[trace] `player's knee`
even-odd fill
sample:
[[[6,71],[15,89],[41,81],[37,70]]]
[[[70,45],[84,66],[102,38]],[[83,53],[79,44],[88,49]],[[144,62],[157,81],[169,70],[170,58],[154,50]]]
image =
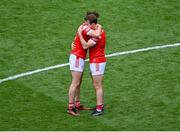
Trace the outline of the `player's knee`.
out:
[[[93,85],[95,89],[100,89],[102,87],[101,82],[93,82]]]

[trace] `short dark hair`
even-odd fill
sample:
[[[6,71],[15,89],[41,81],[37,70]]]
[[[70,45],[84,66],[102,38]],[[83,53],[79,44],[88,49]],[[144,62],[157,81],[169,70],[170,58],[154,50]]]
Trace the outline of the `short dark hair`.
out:
[[[86,16],[91,15],[89,14],[94,14],[98,19],[100,17],[99,13],[95,11],[87,11]]]
[[[94,23],[97,24],[97,18],[95,14],[90,14],[85,17],[86,22],[88,20],[90,24]]]

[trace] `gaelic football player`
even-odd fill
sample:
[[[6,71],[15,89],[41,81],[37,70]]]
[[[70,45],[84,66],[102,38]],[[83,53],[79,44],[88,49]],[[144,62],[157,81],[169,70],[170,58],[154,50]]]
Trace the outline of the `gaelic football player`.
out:
[[[103,77],[105,69],[106,63],[105,51],[106,39],[106,35],[104,30],[102,28],[102,31],[100,37],[97,39],[96,37],[96,44],[94,41],[94,44],[91,40],[87,41],[85,39],[82,34],[83,32],[82,27],[81,25],[78,29],[78,33],[82,46],[85,50],[89,48],[90,67],[90,69],[92,77],[93,83],[96,93],[96,104],[97,102],[96,109],[92,112],[92,116],[98,116],[103,114],[103,108],[104,110],[103,101],[103,84],[102,86]],[[93,23],[90,25],[92,29],[96,30],[98,28],[96,24],[97,23]]]

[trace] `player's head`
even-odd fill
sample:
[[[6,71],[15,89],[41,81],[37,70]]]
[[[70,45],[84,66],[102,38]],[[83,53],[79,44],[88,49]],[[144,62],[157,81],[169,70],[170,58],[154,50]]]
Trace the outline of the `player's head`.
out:
[[[92,29],[95,29],[97,22],[97,18],[95,14],[90,14],[86,16],[86,20],[90,25]]]
[[[90,11],[92,12],[89,11],[85,13],[87,14],[86,15],[84,19],[85,20],[85,24],[89,25],[90,24],[94,24],[92,25],[97,24],[97,20],[99,17],[100,16],[99,13],[98,13],[94,11]]]

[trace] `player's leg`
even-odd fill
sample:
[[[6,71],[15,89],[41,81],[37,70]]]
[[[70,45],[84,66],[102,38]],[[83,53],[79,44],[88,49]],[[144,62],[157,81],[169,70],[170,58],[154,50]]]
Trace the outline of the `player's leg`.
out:
[[[103,75],[94,75],[92,76],[93,80],[93,85],[95,89],[96,97],[96,109],[92,114],[93,116],[102,115],[103,113],[103,84],[102,83],[103,79]]]
[[[93,77],[93,85],[96,91],[96,99],[97,105],[102,105],[103,103],[103,84],[102,86],[103,75],[99,75],[95,76],[91,76]]]
[[[71,72],[72,74],[72,80],[69,90],[69,108],[68,113],[74,115],[78,115],[78,112],[76,111],[74,102],[75,100],[75,95],[78,88],[80,84],[80,80],[82,75],[82,72],[71,71],[73,72]]]
[[[76,90],[75,97],[75,104],[76,108],[79,108],[81,106],[80,99],[80,91],[82,80],[83,74],[83,72],[80,80],[80,84],[78,86]]]
[[[70,68],[72,77],[72,81],[69,89],[69,104],[68,113],[72,115],[76,115],[74,116],[78,115],[78,113],[75,107],[75,96],[78,88],[80,88],[80,86],[82,78],[84,67],[84,61],[83,59],[76,56],[72,54],[71,53],[69,60],[70,64]]]
[[[104,114],[103,113],[103,107],[104,109],[103,102],[103,77],[105,69],[105,67],[106,63],[92,63],[91,65],[90,63],[90,68],[92,76],[93,83],[94,89],[95,87],[96,99],[96,109],[97,110],[93,111],[92,116],[96,116]]]

